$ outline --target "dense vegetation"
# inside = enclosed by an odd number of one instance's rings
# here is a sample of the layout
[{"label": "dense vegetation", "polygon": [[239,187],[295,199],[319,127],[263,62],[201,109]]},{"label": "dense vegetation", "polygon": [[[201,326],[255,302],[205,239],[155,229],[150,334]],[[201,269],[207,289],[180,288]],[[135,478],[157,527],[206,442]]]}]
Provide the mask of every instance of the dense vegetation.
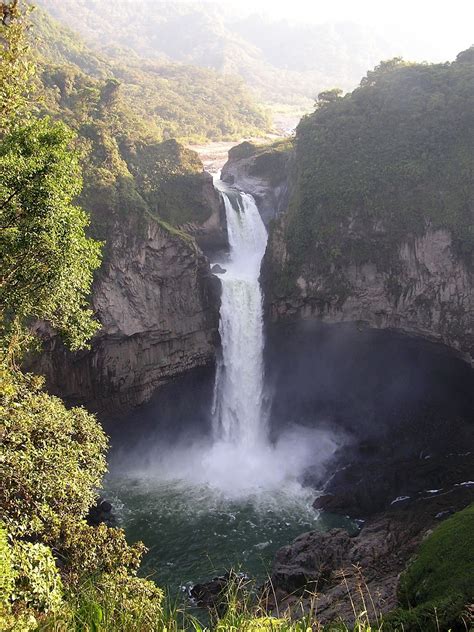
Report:
[{"label": "dense vegetation", "polygon": [[248,133],[258,133],[267,124],[265,118],[249,99],[240,82],[230,82],[210,71],[178,65],[145,62],[133,55],[119,61],[99,55],[91,51],[72,33],[51,19],[46,13],[36,10],[31,13],[32,26],[29,32],[31,45],[30,58],[36,62],[38,71],[30,87],[38,116],[49,116],[64,122],[76,132],[75,145],[78,151],[83,173],[84,184],[78,200],[91,214],[92,235],[106,242],[114,228],[128,222],[137,230],[153,217],[164,227],[177,226],[191,221],[199,223],[206,220],[210,212],[196,194],[203,182],[202,165],[197,155],[177,142],[174,138],[227,138]]},{"label": "dense vegetation", "polygon": [[[119,50],[97,53],[91,50],[83,43],[78,35],[59,23],[42,10],[36,8],[31,17],[34,24],[31,34],[32,42],[49,76],[50,85],[55,82],[51,66],[61,66],[66,76],[56,84],[56,90],[67,89],[69,81],[68,74],[81,74],[83,91],[88,87],[87,79],[119,81],[123,110],[128,116],[127,126],[131,128],[136,126],[144,128],[158,140],[173,138],[184,140],[204,140],[237,139],[249,135],[258,135],[267,130],[269,122],[265,114],[255,103],[241,80],[235,77],[225,77],[207,67],[203,68],[160,60],[143,59],[131,50]],[[78,13],[68,13],[72,19],[70,25],[76,30],[85,24],[88,8],[83,6]],[[106,20],[111,25],[109,12],[107,8]],[[93,22],[98,21],[98,14],[93,14]],[[147,19],[147,12],[141,12],[143,16]],[[55,2],[51,10],[59,6]],[[88,89],[93,90],[93,82]]]},{"label": "dense vegetation", "polygon": [[336,90],[320,93],[315,113],[305,117],[298,127],[296,135],[292,198],[283,230],[289,259],[280,277],[291,284],[304,271],[316,270],[338,277],[339,288],[344,288],[344,271],[350,263],[358,264],[375,260],[380,269],[390,270],[398,244],[410,235],[422,234],[428,226],[445,228],[451,231],[458,254],[471,264],[474,251],[474,89],[474,48],[461,53],[453,63],[435,65],[406,63],[398,59],[381,63],[363,79],[359,88],[344,97]]},{"label": "dense vegetation", "polygon": [[241,76],[262,102],[309,108],[315,95],[321,90],[335,85],[352,90],[360,76],[380,59],[395,55],[400,49],[399,36],[394,33],[391,40],[374,29],[351,23],[324,25],[293,25],[286,21],[273,20],[257,15],[247,16],[240,13],[238,7],[216,2],[170,2],[149,0],[140,3],[140,8],[125,0],[116,1],[112,5],[101,0],[91,0],[85,3],[74,0],[40,0],[40,4],[63,22],[76,29],[97,48],[105,48],[109,53],[123,55],[124,49],[130,49],[147,58],[166,59],[213,69],[226,75],[226,82],[232,76]]},{"label": "dense vegetation", "polygon": [[[467,629],[469,622],[469,615],[464,609],[466,604],[471,604],[474,598],[474,588],[472,580],[474,565],[474,505],[470,505],[441,524],[423,541],[416,556],[402,576],[398,590],[400,602],[403,607],[390,614],[385,623],[390,628],[403,625],[405,629],[421,629],[426,631]],[[433,621],[432,611],[436,611],[436,621]]]}]

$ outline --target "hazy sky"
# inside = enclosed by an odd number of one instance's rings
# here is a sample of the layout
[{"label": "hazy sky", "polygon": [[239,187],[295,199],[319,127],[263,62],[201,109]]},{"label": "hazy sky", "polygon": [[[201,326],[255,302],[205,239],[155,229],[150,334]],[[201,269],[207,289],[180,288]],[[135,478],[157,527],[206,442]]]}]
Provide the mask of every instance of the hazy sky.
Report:
[{"label": "hazy sky", "polygon": [[[423,42],[428,43],[427,56],[433,61],[451,59],[460,51],[474,44],[474,0],[451,0],[442,2],[434,0],[312,0],[240,0],[239,5],[248,12],[259,12],[272,15],[276,18],[284,18],[300,21],[323,23],[329,21],[341,21],[348,20],[384,28],[394,25],[409,33],[416,33],[420,41],[420,55],[424,51]],[[220,4],[235,5],[235,0],[221,0]]]}]

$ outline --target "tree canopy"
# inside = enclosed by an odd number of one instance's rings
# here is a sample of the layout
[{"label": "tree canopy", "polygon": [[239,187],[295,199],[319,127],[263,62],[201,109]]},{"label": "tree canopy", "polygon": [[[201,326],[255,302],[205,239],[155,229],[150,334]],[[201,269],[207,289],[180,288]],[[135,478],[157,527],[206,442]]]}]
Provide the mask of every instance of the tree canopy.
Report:
[{"label": "tree canopy", "polygon": [[73,133],[63,124],[44,120],[35,120],[5,135],[0,144],[0,297],[3,334],[9,333],[10,343],[34,318],[47,320],[60,331],[73,349],[83,346],[98,327],[88,306],[88,299],[94,271],[100,263],[100,244],[84,235],[89,222],[86,213],[72,202],[82,187],[77,153],[72,149]]}]

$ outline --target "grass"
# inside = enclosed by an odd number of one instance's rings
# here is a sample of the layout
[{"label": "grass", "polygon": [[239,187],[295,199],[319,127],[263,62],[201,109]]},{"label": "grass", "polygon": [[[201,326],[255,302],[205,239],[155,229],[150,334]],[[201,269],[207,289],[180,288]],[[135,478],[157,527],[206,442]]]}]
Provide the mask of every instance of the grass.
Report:
[{"label": "grass", "polygon": [[399,601],[402,606],[387,617],[386,630],[401,629],[393,626],[403,626],[405,630],[422,630],[426,632],[442,630],[474,630],[474,613],[472,605],[474,601],[474,503],[465,509],[455,514],[441,524],[423,541],[416,556],[401,577],[399,585]]}]

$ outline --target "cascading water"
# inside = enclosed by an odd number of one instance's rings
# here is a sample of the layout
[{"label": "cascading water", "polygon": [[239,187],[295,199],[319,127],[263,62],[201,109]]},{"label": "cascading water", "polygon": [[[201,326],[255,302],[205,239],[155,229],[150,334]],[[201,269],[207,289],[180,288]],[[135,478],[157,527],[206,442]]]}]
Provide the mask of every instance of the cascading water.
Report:
[{"label": "cascading water", "polygon": [[116,447],[109,492],[115,500],[113,504],[123,503],[122,520],[131,539],[142,539],[150,548],[146,570],[157,574],[161,582],[177,587],[191,581],[204,580],[227,568],[240,566],[257,578],[263,579],[276,549],[303,531],[325,527],[312,508],[315,493],[300,484],[301,474],[318,463],[322,469],[338,445],[328,432],[295,426],[289,419],[287,428],[271,441],[263,401],[264,381],[262,296],[259,283],[260,266],[266,248],[267,234],[253,197],[215,181],[216,188],[221,192],[225,207],[230,250],[228,258],[219,262],[226,271],[219,275],[222,283],[220,326],[222,349],[215,377],[211,436],[184,435],[175,443],[167,444],[157,427],[153,436],[149,431],[132,449],[128,441],[119,452]]},{"label": "cascading water", "polygon": [[222,291],[219,328],[222,344],[222,355],[217,366],[213,407],[213,427],[215,439],[243,446],[266,442],[266,425],[262,409],[263,389],[263,330],[262,297],[259,281],[260,267],[267,243],[267,233],[255,202],[252,196],[227,188],[219,180],[216,185],[222,195],[225,207],[230,251],[225,273],[221,275]]}]

